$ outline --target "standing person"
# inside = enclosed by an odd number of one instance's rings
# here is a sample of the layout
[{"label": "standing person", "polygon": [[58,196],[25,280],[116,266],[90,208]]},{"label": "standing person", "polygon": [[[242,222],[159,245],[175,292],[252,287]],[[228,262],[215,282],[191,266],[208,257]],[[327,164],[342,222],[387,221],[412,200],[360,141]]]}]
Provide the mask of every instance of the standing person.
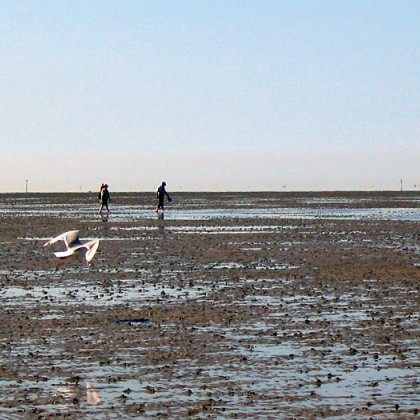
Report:
[{"label": "standing person", "polygon": [[166,182],[162,182],[161,186],[158,187],[156,194],[157,199],[159,200],[158,205],[156,209],[156,212],[158,212],[160,208],[163,212],[164,210],[164,199],[165,195],[166,195],[169,202],[173,201],[172,200],[172,199],[167,192],[165,186],[166,188]]},{"label": "standing person", "polygon": [[108,186],[106,183],[101,190],[100,195],[101,207],[100,205],[99,213],[102,213],[104,206],[106,209],[108,214],[110,212],[109,210],[108,203],[110,200],[110,194],[108,190]]}]

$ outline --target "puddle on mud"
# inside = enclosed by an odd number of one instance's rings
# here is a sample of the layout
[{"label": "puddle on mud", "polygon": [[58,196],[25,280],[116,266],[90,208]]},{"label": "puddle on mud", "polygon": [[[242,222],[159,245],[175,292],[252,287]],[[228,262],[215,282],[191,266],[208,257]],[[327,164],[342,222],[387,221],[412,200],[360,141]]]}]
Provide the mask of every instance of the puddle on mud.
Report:
[{"label": "puddle on mud", "polygon": [[[299,208],[291,208],[275,207],[263,208],[250,204],[246,207],[243,203],[241,208],[197,208],[189,210],[173,208],[165,212],[165,220],[176,220],[183,221],[192,220],[249,219],[253,218],[260,219],[298,219],[302,220],[309,219],[341,219],[354,220],[363,219],[386,220],[420,220],[420,212],[418,208],[337,208],[321,207],[316,209],[307,207]],[[81,218],[102,222],[103,218],[97,215],[92,206],[68,204],[26,204],[22,202],[13,203],[3,202],[0,205],[0,215],[12,215],[20,217],[48,216],[55,218]],[[122,205],[113,205],[108,221],[123,222],[139,219],[156,219],[156,214],[153,207]],[[331,206],[331,202],[324,200],[320,202]]]},{"label": "puddle on mud", "polygon": [[191,299],[198,300],[206,298],[211,289],[202,286],[190,287],[186,289],[176,288],[172,286],[159,284],[152,285],[148,284],[139,284],[138,280],[120,280],[117,285],[113,285],[104,287],[97,283],[84,283],[80,281],[67,281],[63,284],[51,285],[47,287],[43,286],[34,286],[28,287],[12,286],[0,288],[0,296],[3,303],[3,307],[8,307],[19,306],[23,304],[27,307],[36,307],[39,302],[47,300],[51,306],[67,306],[71,305],[76,306],[83,304],[94,306],[105,306],[111,303],[114,305],[121,305],[125,304],[130,306],[136,308],[146,303],[150,305],[164,301],[168,304],[177,303],[181,300]]}]

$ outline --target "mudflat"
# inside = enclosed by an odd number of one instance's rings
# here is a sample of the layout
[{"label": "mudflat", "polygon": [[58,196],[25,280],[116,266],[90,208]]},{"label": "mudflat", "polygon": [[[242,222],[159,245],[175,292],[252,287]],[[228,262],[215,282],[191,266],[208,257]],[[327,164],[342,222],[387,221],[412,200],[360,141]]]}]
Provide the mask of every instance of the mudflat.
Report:
[{"label": "mudflat", "polygon": [[[10,419],[82,418],[87,419],[172,418],[366,418],[389,419],[417,417],[419,412],[420,345],[419,341],[420,219],[420,193],[414,192],[261,193],[174,193],[163,218],[156,216],[153,194],[111,193],[110,217],[99,217],[96,194],[0,194],[0,418]],[[100,239],[99,251],[89,267],[81,255],[62,260],[55,258],[52,251],[61,250],[59,242],[52,248],[42,246],[48,239],[77,228],[82,240]]]}]

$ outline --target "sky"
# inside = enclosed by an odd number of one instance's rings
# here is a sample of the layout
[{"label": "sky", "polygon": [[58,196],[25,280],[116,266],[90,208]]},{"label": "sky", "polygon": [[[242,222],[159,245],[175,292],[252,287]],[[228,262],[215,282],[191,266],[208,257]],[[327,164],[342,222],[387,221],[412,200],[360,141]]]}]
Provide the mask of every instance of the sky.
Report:
[{"label": "sky", "polygon": [[420,0],[201,0],[0,0],[0,192],[46,192],[75,192],[96,191],[102,182],[108,183],[111,191],[153,191],[165,180],[169,191],[318,191],[341,190],[400,190],[420,189]]}]

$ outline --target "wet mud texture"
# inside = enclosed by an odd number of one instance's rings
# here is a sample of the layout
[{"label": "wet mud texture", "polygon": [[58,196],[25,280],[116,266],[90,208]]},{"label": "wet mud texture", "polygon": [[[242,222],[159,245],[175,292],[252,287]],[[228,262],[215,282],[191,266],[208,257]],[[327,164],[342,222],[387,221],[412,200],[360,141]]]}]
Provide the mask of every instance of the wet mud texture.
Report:
[{"label": "wet mud texture", "polygon": [[[177,220],[169,215],[178,208],[238,208],[242,206],[327,207],[419,207],[416,194],[305,194],[228,194],[183,194],[161,221],[153,215],[154,200],[134,194],[113,194],[112,213],[122,205],[140,205],[151,212],[151,218],[113,219],[113,213],[105,223],[95,213],[98,204],[89,195],[0,195],[0,304],[0,418],[16,419],[82,418],[87,419],[160,418],[307,418],[378,419],[419,418],[419,221],[382,220],[241,218],[230,217],[202,220]],[[59,261],[43,243],[48,239],[70,229],[80,229],[81,239],[101,238],[101,244],[93,265],[87,268],[81,256]],[[50,214],[47,210],[57,203],[68,209],[68,214]],[[78,208],[92,205],[92,212],[78,218]],[[41,210],[32,213],[32,208],[39,205]]]}]

